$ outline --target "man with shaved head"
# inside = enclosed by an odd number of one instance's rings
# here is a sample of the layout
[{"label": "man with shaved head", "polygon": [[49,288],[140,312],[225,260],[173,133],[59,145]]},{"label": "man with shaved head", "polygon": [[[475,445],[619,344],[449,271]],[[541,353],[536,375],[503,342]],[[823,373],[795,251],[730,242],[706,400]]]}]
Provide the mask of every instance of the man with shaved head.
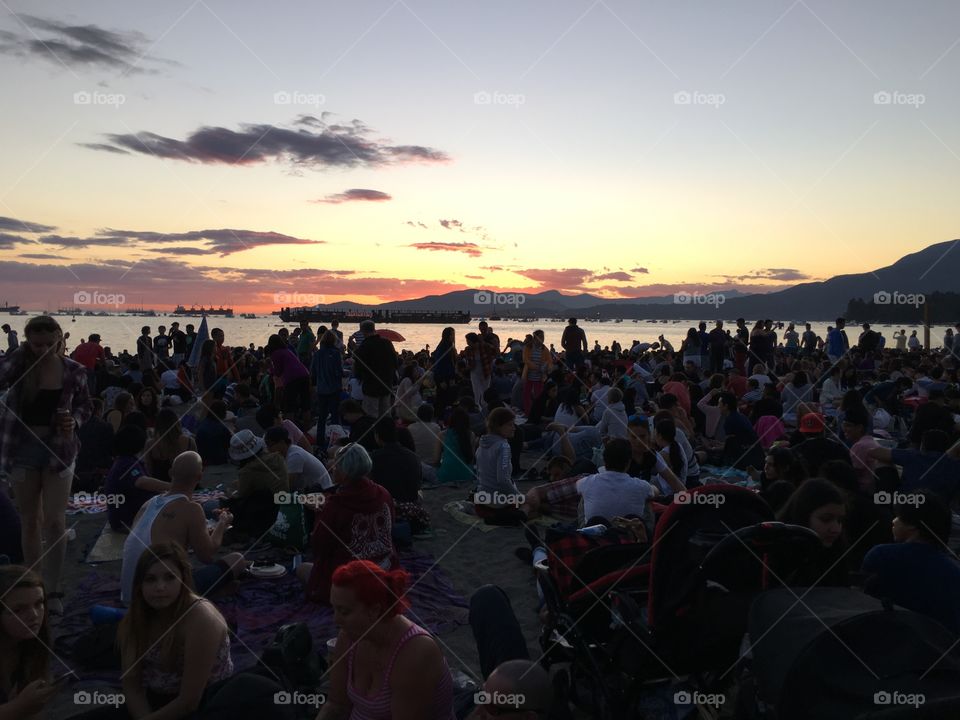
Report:
[{"label": "man with shaved head", "polygon": [[177,543],[186,550],[192,549],[196,558],[206,566],[194,569],[193,578],[197,593],[204,596],[235,580],[248,564],[240,553],[231,553],[217,559],[223,536],[233,519],[229,512],[222,510],[213,529],[208,529],[205,513],[201,505],[191,499],[193,491],[202,477],[203,466],[200,454],[188,450],[175,458],[170,469],[171,485],[169,491],[153,498],[143,505],[135,518],[129,535],[124,545],[121,575],[121,598],[126,603],[130,603],[135,569],[141,555],[150,545],[160,543]]}]

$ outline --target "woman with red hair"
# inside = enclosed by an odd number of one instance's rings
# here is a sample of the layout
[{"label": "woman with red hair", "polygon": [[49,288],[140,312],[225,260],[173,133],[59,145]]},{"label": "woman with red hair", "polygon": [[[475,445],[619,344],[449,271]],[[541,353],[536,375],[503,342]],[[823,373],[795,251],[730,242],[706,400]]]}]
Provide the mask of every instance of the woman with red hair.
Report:
[{"label": "woman with red hair", "polygon": [[454,720],[452,677],[442,651],[430,633],[400,614],[409,606],[404,597],[409,577],[404,570],[386,571],[376,564],[365,560],[355,560],[339,567],[333,574],[330,596],[336,624],[340,629],[335,648],[330,656],[331,670],[330,692],[317,720]]}]

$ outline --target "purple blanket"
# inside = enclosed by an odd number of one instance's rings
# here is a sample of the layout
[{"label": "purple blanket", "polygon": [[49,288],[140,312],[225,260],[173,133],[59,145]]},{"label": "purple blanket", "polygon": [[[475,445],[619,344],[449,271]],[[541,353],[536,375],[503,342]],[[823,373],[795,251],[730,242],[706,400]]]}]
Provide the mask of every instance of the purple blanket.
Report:
[{"label": "purple blanket", "polygon": [[[310,628],[315,650],[325,651],[326,641],[336,635],[332,609],[306,602],[302,587],[294,575],[289,574],[277,580],[244,580],[235,595],[216,600],[216,604],[235,633],[231,633],[232,655],[236,670],[250,668],[282,625],[303,621]],[[437,635],[447,634],[467,622],[468,602],[454,590],[450,582],[430,556],[414,553],[400,553],[401,564],[411,575],[411,589],[407,595],[411,606],[405,615]],[[89,608],[93,605],[119,605],[119,580],[93,570],[70,592],[64,618],[54,629],[57,653],[69,661],[73,649],[91,627]],[[84,680],[116,683],[120,673],[83,673],[80,668],[74,668]]]}]

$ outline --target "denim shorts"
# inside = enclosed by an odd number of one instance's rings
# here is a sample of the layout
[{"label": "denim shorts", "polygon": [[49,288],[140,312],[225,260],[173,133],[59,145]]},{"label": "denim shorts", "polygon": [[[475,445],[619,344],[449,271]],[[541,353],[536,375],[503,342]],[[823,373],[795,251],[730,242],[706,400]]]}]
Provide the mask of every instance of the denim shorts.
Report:
[{"label": "denim shorts", "polygon": [[12,466],[29,469],[46,469],[50,464],[54,456],[46,441],[37,437],[34,433],[28,430],[24,435],[13,457]]}]

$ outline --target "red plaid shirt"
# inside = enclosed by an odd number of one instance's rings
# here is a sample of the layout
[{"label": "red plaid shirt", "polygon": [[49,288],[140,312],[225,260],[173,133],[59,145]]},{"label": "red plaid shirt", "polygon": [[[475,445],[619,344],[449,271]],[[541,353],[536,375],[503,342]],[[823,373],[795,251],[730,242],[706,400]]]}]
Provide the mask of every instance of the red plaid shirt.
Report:
[{"label": "red plaid shirt", "polygon": [[470,370],[473,370],[476,365],[477,357],[476,349],[479,349],[481,358],[484,377],[490,377],[492,373],[492,367],[497,355],[496,349],[490,344],[483,341],[479,341],[476,346],[464,348],[463,354]]},{"label": "red plaid shirt", "polygon": [[[19,419],[22,386],[21,379],[28,368],[27,354],[22,347],[4,356],[0,363],[0,388],[10,386],[6,396],[0,403],[0,470],[9,471],[17,449],[25,440],[30,431]],[[63,383],[58,409],[69,410],[78,427],[88,420],[92,413],[86,367],[68,358],[62,358],[64,364]],[[50,438],[41,438],[51,452],[50,469],[59,472],[70,466],[74,461],[79,450],[79,442],[76,431],[68,437],[55,429],[57,421],[55,415],[51,419],[51,425],[54,430]]]}]

